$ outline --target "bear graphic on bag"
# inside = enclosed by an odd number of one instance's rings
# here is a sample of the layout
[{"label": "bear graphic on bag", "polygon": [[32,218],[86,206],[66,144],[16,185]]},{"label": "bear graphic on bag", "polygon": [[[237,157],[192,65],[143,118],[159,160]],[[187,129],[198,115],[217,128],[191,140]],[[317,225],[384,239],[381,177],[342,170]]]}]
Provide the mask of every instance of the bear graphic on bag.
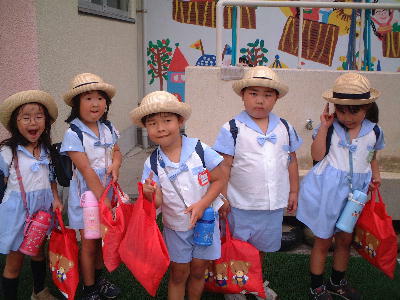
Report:
[{"label": "bear graphic on bag", "polygon": [[232,260],[230,263],[231,270],[234,275],[233,278],[233,283],[238,285],[241,287],[246,284],[249,278],[247,276],[250,265],[250,263],[249,262]]},{"label": "bear graphic on bag", "polygon": [[204,274],[205,282],[212,282],[214,280],[213,265],[211,261],[209,261]]},{"label": "bear graphic on bag", "polygon": [[67,274],[72,267],[73,269],[74,263],[67,258],[63,256],[50,251],[49,250],[49,254],[50,268],[52,272],[56,272],[57,276],[57,279],[62,282],[66,280],[67,278]]},{"label": "bear graphic on bag", "polygon": [[215,270],[216,276],[215,274],[216,285],[220,287],[227,287],[227,282],[228,276],[227,278],[228,271],[228,267],[227,263],[223,262],[225,263],[220,263],[215,265]]}]

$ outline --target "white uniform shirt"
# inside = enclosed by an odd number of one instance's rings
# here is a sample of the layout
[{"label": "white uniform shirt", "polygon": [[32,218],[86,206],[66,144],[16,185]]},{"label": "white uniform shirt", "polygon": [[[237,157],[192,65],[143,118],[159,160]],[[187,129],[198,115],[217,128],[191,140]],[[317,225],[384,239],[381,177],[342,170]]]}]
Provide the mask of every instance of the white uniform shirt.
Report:
[{"label": "white uniform shirt", "polygon": [[[294,151],[301,146],[302,141],[293,128],[289,123],[290,140],[289,144],[289,138],[288,131],[280,119],[270,112],[267,132],[265,135],[259,127],[246,112],[243,112],[235,117],[238,132],[236,141],[236,145],[234,145],[229,123],[225,123],[221,129],[213,148],[218,152],[233,156],[233,160],[228,187],[227,195],[231,205],[236,208],[247,210],[276,210],[287,206],[290,187],[288,169],[290,159],[289,153]],[[258,140],[267,138],[275,135],[275,143],[268,141],[261,145]]]},{"label": "white uniform shirt", "polygon": [[[154,174],[153,180],[161,186],[163,196],[162,213],[164,226],[173,230],[180,231],[187,231],[189,227],[190,214],[184,214],[187,205],[187,207],[199,201],[207,191],[209,184],[203,186],[199,185],[198,176],[204,169],[201,159],[195,150],[198,139],[182,136],[182,147],[180,161],[179,163],[172,163],[159,147],[158,150],[165,164],[167,171],[170,176],[176,174],[174,181],[183,198],[185,203],[179,198],[164,169],[157,162],[158,168],[157,167],[158,176]],[[202,143],[204,151],[204,158],[207,170],[212,171],[222,161],[222,157],[207,145]],[[142,179],[144,181],[152,171],[149,156],[144,165],[144,169]],[[188,166],[186,171],[180,171],[185,168],[184,165]]]}]

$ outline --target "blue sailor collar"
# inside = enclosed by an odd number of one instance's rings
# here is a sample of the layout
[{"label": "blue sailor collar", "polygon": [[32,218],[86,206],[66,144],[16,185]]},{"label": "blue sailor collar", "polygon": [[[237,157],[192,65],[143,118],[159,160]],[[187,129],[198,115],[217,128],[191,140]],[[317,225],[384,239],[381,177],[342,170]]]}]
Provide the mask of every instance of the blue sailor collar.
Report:
[{"label": "blue sailor collar", "polygon": [[186,161],[190,158],[191,154],[195,151],[195,149],[198,139],[194,138],[189,138],[185,136],[181,136],[182,140],[182,146],[179,164],[170,161],[170,160],[165,154],[162,150],[160,146],[158,146],[158,150],[165,164],[165,166],[168,166],[174,168],[180,168],[180,166],[185,165]]},{"label": "blue sailor collar", "polygon": [[[42,144],[40,147],[40,155],[38,160],[43,160],[48,159],[48,156],[49,152]],[[30,151],[25,148],[24,146],[20,145],[17,146],[17,151],[21,151],[22,152],[29,157],[34,159],[37,160]]]},{"label": "blue sailor collar", "polygon": [[[246,111],[243,111],[235,117],[235,119],[243,123],[248,127],[261,134],[264,135],[264,134],[260,128],[248,114]],[[279,123],[280,121],[279,117],[274,114],[270,112],[269,115],[269,119],[267,131],[266,135],[270,134],[276,127]]]},{"label": "blue sailor collar", "polygon": [[78,126],[81,131],[86,133],[98,141],[102,141],[103,139],[104,124],[99,121],[96,122],[99,130],[99,137],[86,125],[78,118],[75,118],[75,119],[71,121],[71,124]]},{"label": "blue sailor collar", "polygon": [[40,153],[39,159],[36,159],[33,155],[33,154],[28,151],[24,146],[20,145],[18,145],[17,148],[17,150],[22,152],[26,155],[34,160],[30,168],[32,172],[36,172],[40,170],[40,165],[49,165],[50,161],[49,162],[48,152],[46,148],[42,145],[41,144]]},{"label": "blue sailor collar", "polygon": [[[365,118],[362,122],[360,131],[357,137],[358,138],[359,138],[366,135],[373,130],[373,129],[376,124],[366,119]],[[341,140],[346,141],[346,128],[335,119],[333,123],[334,128]]]}]

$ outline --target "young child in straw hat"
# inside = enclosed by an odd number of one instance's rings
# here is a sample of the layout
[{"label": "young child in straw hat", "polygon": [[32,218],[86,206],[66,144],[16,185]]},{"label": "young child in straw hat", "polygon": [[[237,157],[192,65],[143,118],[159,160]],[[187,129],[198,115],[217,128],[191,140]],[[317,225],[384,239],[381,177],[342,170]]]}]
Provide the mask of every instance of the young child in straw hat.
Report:
[{"label": "young child in straw hat", "polygon": [[[333,88],[323,93],[323,98],[334,105],[335,113],[329,114],[329,103],[327,103],[320,117],[321,123],[314,133],[311,154],[314,161],[319,161],[305,177],[301,185],[297,218],[311,229],[315,236],[315,240],[311,255],[310,268],[311,282],[310,299],[333,299],[331,294],[338,295],[346,299],[361,299],[360,293],[350,286],[344,277],[348,264],[352,234],[341,231],[335,227],[352,189],[362,191],[366,193],[370,185],[380,185],[381,181],[376,155],[377,151],[384,148],[384,142],[383,131],[376,124],[378,120],[378,108],[375,102],[379,96],[379,92],[371,87],[367,78],[358,73],[345,73],[336,79]],[[331,245],[333,236],[335,239],[334,261],[331,276],[327,285],[323,281],[323,277],[327,252]],[[355,174],[351,177],[351,163]],[[349,174],[351,178],[352,188],[350,187]]]},{"label": "young child in straw hat", "polygon": [[[289,87],[280,81],[276,73],[268,67],[258,66],[247,70],[243,79],[233,82],[233,89],[242,99],[245,110],[223,125],[212,148],[222,154],[224,158],[223,167],[225,175],[229,180],[223,193],[227,200],[221,211],[222,215],[228,213],[228,219],[234,237],[248,242],[259,250],[262,264],[264,257],[264,252],[273,252],[279,250],[281,246],[282,226],[284,208],[287,207],[288,212],[292,213],[296,210],[299,180],[297,160],[295,152],[303,142],[292,126],[285,120],[272,113],[273,108],[279,99],[286,95]],[[264,285],[268,299],[273,299],[276,294],[267,287],[267,280]],[[245,295],[227,295],[226,299],[245,299]]]},{"label": "young child in straw hat", "polygon": [[219,194],[223,185],[223,176],[220,164],[223,158],[209,147],[195,138],[190,138],[181,135],[180,129],[191,114],[191,109],[189,105],[181,102],[172,94],[162,91],[156,91],[145,96],[141,102],[140,106],[134,109],[131,114],[134,124],[146,128],[150,139],[159,146],[154,153],[145,161],[142,179],[144,183],[143,190],[147,199],[152,199],[152,193],[156,193],[156,207],[162,206],[162,210],[164,229],[164,236],[171,260],[168,288],[168,299],[184,299],[186,286],[189,299],[200,299],[204,285],[204,275],[208,261],[218,259],[221,254],[220,234],[218,224],[218,214],[215,213],[215,222],[212,245],[208,246],[200,246],[194,245],[193,227],[198,219],[202,217],[204,210],[211,205],[216,212],[220,207],[214,201]]},{"label": "young child in straw hat", "polygon": [[[65,103],[71,107],[71,112],[66,121],[71,127],[65,133],[60,152],[69,155],[76,168],[69,188],[68,209],[69,227],[80,231],[82,240],[80,266],[83,282],[83,299],[97,300],[102,297],[110,299],[117,297],[120,293],[120,289],[114,284],[107,280],[103,273],[103,265],[101,239],[85,239],[83,232],[84,227],[83,218],[83,209],[80,202],[80,197],[85,191],[91,190],[98,200],[103,193],[106,186],[110,180],[117,181],[122,159],[117,142],[119,137],[119,133],[107,118],[110,105],[116,91],[113,86],[103,81],[102,77],[89,73],[83,73],[75,76],[71,82],[70,89],[64,96]],[[73,130],[74,126],[79,130]],[[81,136],[77,133],[81,131]]]},{"label": "young child in straw hat", "polygon": [[[37,90],[30,90],[17,93],[6,99],[0,106],[0,121],[12,136],[0,143],[0,172],[4,177],[7,185],[0,209],[0,253],[8,255],[2,277],[2,290],[4,299],[18,299],[17,294],[19,275],[23,265],[24,255],[18,251],[24,238],[24,230],[27,213],[30,217],[40,210],[50,212],[58,208],[62,210],[62,205],[57,192],[57,184],[55,180],[55,175],[50,168],[51,124],[57,119],[58,111],[56,104],[52,96],[45,92]],[[55,299],[44,285],[46,274],[46,263],[43,243],[38,255],[31,257],[31,266],[33,278],[33,290],[31,299]]]}]

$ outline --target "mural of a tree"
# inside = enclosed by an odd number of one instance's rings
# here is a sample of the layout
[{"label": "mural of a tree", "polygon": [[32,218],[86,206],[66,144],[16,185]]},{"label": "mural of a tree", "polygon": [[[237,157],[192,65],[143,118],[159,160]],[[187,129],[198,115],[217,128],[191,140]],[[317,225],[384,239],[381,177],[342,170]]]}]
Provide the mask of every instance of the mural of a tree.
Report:
[{"label": "mural of a tree", "polygon": [[149,68],[147,73],[152,77],[149,83],[151,85],[158,77],[160,85],[160,90],[163,90],[163,81],[169,79],[167,74],[168,70],[172,57],[172,48],[169,47],[170,43],[170,39],[162,39],[164,40],[159,40],[155,43],[149,40],[147,51],[147,55],[149,58],[147,64]]},{"label": "mural of a tree", "polygon": [[260,66],[265,64],[269,61],[265,55],[268,51],[264,46],[264,40],[256,39],[254,43],[247,43],[248,48],[241,48],[239,53],[244,54],[240,57],[247,60],[249,65],[254,66],[260,65]]}]

